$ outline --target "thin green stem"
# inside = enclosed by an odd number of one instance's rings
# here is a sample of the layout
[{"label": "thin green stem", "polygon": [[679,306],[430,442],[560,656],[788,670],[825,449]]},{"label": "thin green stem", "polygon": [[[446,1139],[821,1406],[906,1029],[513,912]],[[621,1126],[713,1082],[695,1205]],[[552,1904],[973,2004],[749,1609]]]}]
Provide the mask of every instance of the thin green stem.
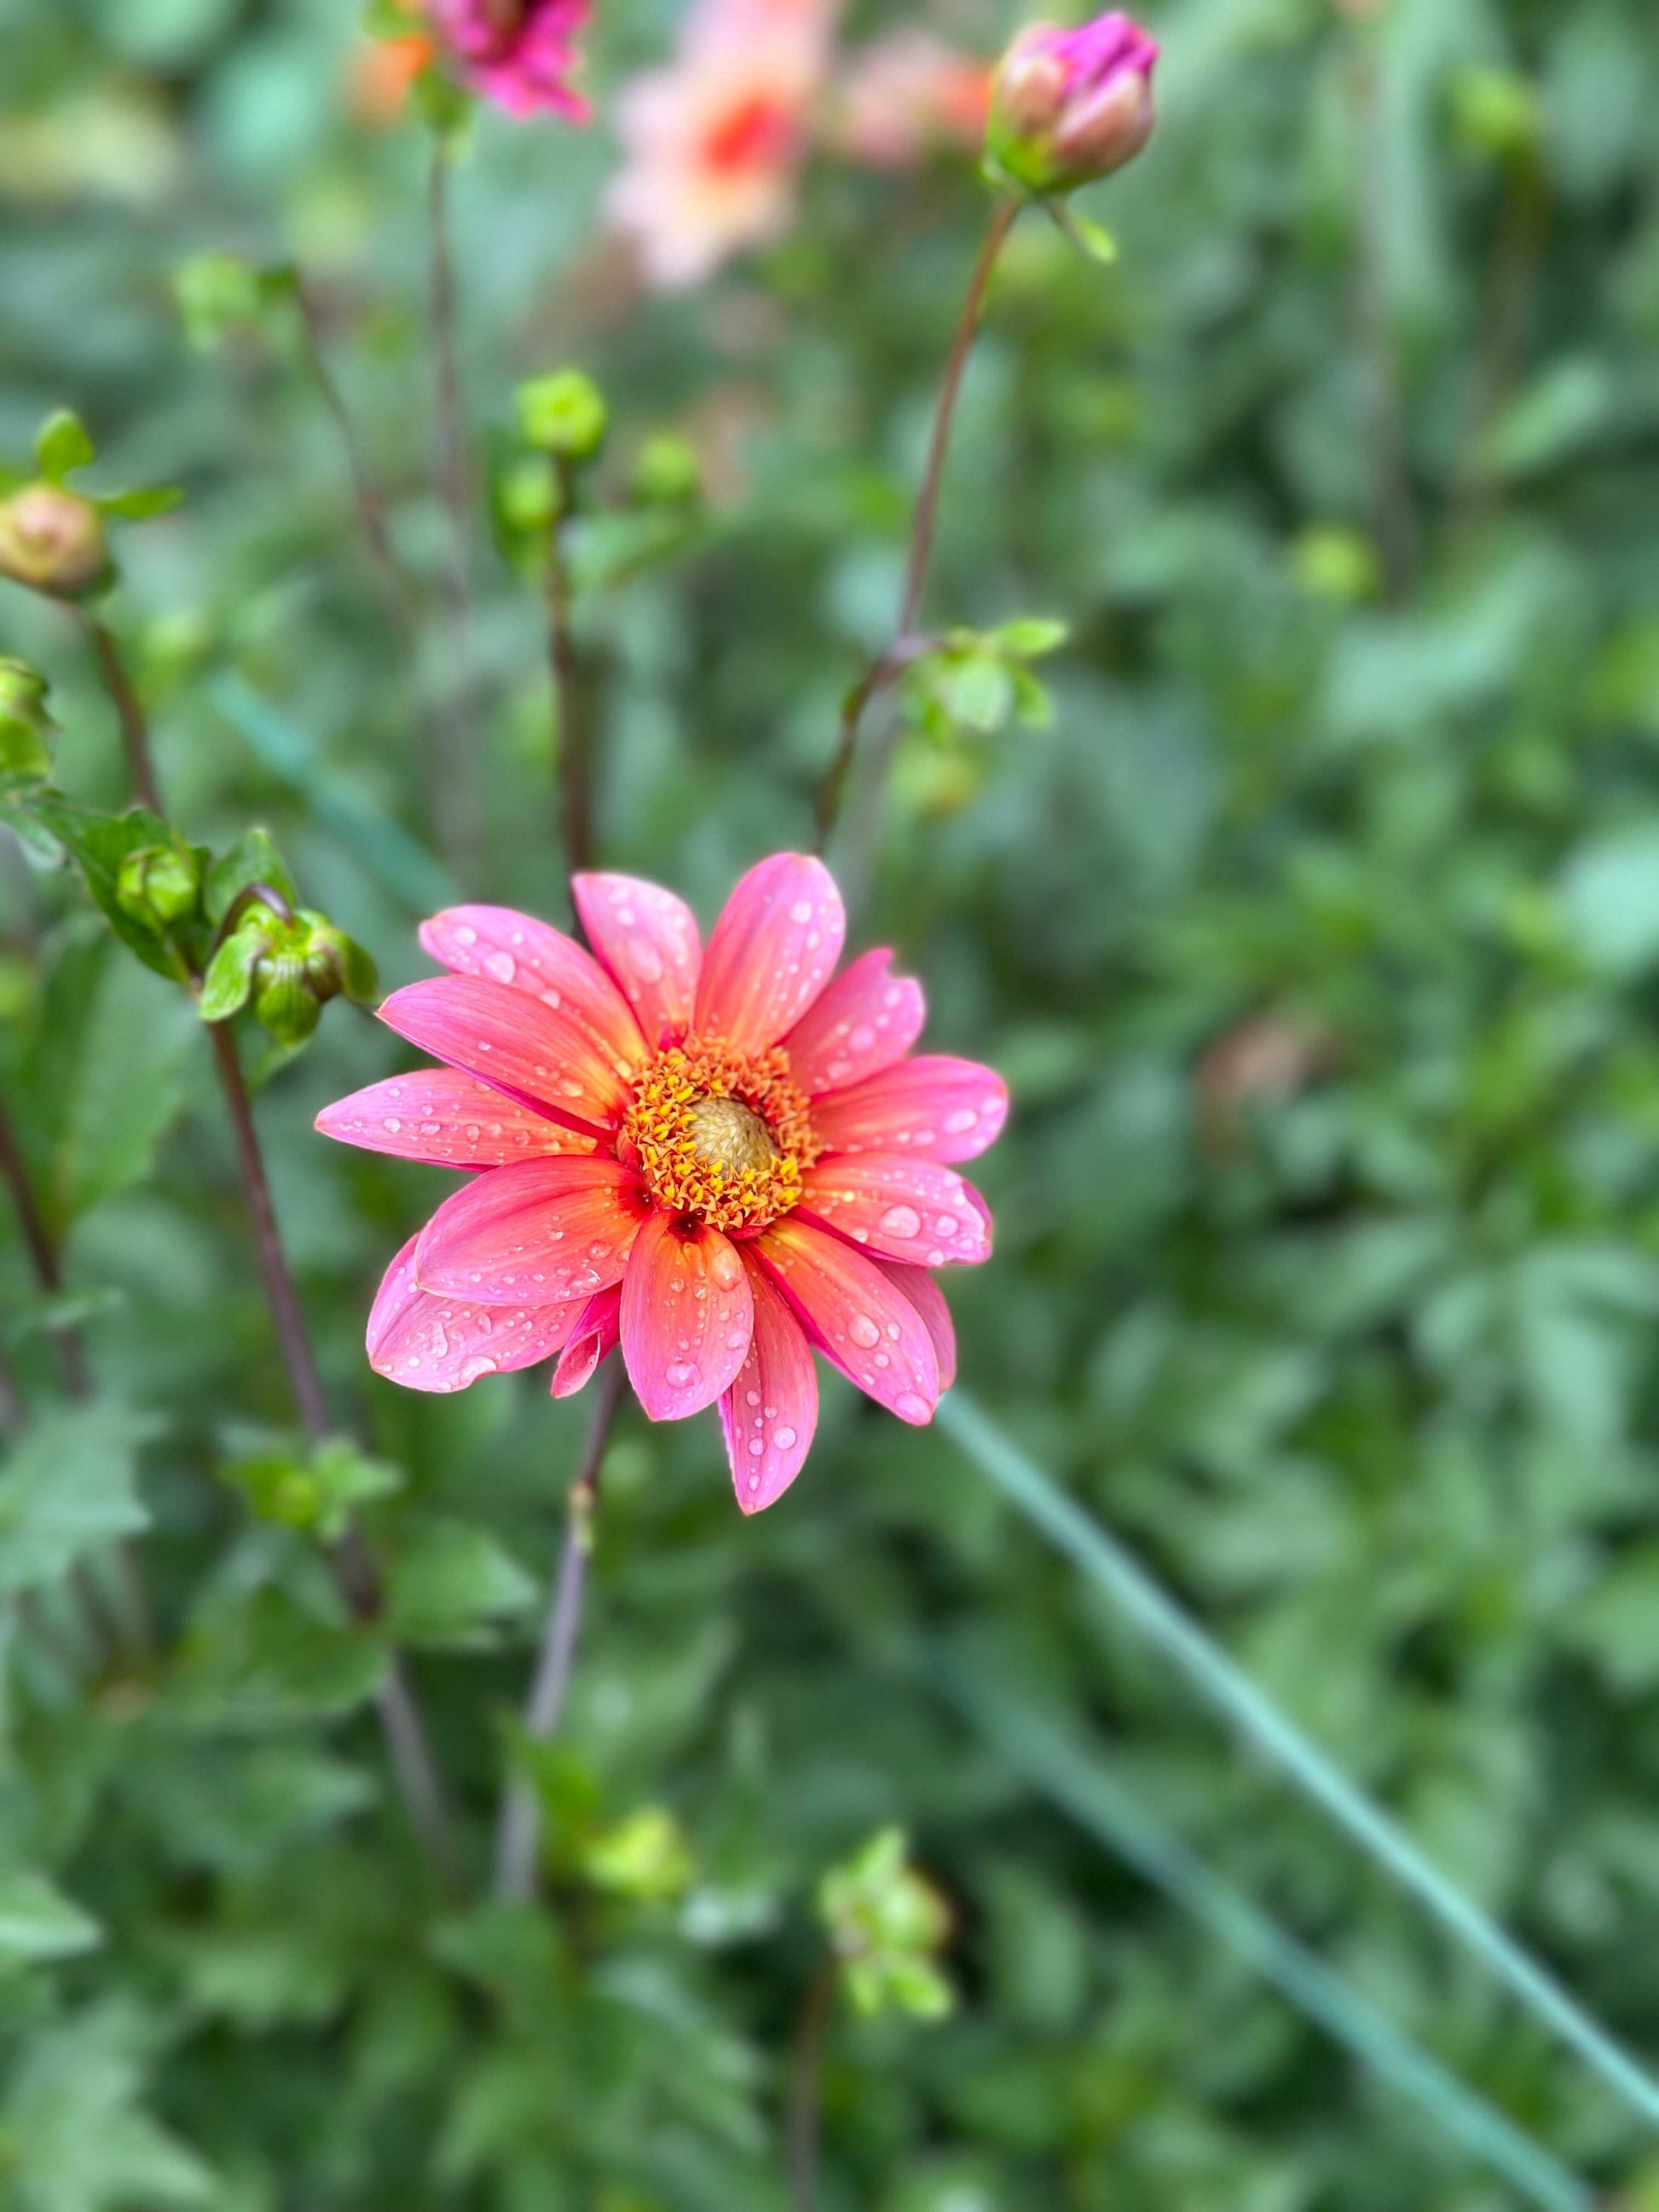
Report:
[{"label": "thin green stem", "polygon": [[[326,1438],[334,1429],[282,1237],[249,1096],[231,1025],[206,1024],[236,1150],[242,1187],[253,1231],[267,1302],[302,1425],[314,1443]],[[375,1702],[392,1765],[413,1827],[438,1875],[452,1890],[460,1888],[461,1875],[443,1793],[411,1685],[399,1655],[393,1650]],[[355,1618],[365,1625],[379,1619],[384,1601],[374,1565],[359,1531],[353,1525],[330,1555],[337,1582]],[[108,670],[121,680],[135,708],[131,737],[135,785],[158,789],[149,751],[147,724],[128,684],[114,640],[104,630]],[[161,812],[159,795],[149,801]]]},{"label": "thin green stem", "polygon": [[821,2088],[823,2049],[839,1984],[838,1965],[833,1955],[825,1960],[808,1987],[798,2014],[792,2041],[786,2141],[787,2164],[793,2212],[816,2212],[820,2154],[821,2124]]},{"label": "thin green stem", "polygon": [[[564,1540],[536,1668],[523,1717],[524,1734],[534,1742],[551,1740],[562,1717],[574,1660],[594,1540],[599,1471],[624,1381],[620,1357],[613,1352],[592,1382],[596,1396],[581,1463],[568,1493]],[[504,1796],[497,1836],[495,1889],[501,1899],[522,1902],[534,1894],[540,1835],[540,1802],[532,1783],[517,1773],[510,1779]]]},{"label": "thin green stem", "polygon": [[556,509],[550,529],[545,587],[549,658],[553,699],[561,826],[569,872],[577,873],[592,867],[594,855],[591,753],[587,725],[583,711],[573,624],[573,592],[566,538],[574,495],[574,471],[562,456],[555,460]]},{"label": "thin green stem", "polygon": [[441,131],[434,136],[428,191],[430,324],[436,386],[437,473],[449,526],[446,587],[455,674],[439,738],[439,815],[451,858],[469,862],[477,844],[476,775],[472,750],[477,698],[473,641],[473,579],[471,494],[459,358],[457,294],[451,235],[451,150]]},{"label": "thin green stem", "polygon": [[[905,574],[893,639],[848,695],[834,756],[820,787],[816,808],[819,851],[825,849],[838,824],[866,710],[902,666],[902,649],[915,633],[925,596],[945,468],[960,391],[997,262],[1022,204],[1010,197],[999,201],[974,267],[948,357],[913,519]],[[879,823],[880,789],[892,748],[890,741],[872,765],[874,787],[866,801],[873,836]]]},{"label": "thin green stem", "polygon": [[100,676],[116,711],[134,796],[141,805],[158,815],[163,811],[149,738],[148,724],[143,707],[111,631],[97,615],[83,608],[81,616],[98,662]]}]

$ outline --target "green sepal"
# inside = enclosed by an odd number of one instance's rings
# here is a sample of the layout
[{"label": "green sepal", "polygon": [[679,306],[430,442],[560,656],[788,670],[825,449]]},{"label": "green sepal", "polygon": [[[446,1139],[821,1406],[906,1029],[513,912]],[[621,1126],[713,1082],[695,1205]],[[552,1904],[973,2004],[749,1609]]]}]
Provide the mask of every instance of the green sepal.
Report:
[{"label": "green sepal", "polygon": [[185,495],[181,486],[159,485],[96,498],[93,502],[103,514],[134,521],[148,520],[174,510],[181,504]]},{"label": "green sepal", "polygon": [[36,438],[35,452],[40,474],[49,482],[58,485],[72,471],[94,461],[97,451],[84,425],[70,410],[58,410],[45,421]]},{"label": "green sepal", "polygon": [[214,1025],[231,1018],[246,1004],[252,991],[254,968],[267,950],[264,939],[258,933],[239,929],[218,945],[207,968],[197,1007],[202,1022]]}]

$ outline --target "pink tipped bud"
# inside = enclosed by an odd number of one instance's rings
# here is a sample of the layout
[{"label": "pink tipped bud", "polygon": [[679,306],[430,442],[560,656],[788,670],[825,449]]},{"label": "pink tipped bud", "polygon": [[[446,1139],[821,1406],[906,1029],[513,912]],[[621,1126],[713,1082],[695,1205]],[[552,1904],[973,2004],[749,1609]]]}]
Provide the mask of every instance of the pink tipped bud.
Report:
[{"label": "pink tipped bud", "polygon": [[60,598],[77,599],[96,589],[109,579],[111,565],[103,524],[96,507],[88,500],[57,483],[40,483],[28,485],[0,502],[0,574],[40,592]]},{"label": "pink tipped bud", "polygon": [[994,73],[986,149],[992,166],[1031,193],[1062,193],[1115,171],[1140,151],[1155,123],[1151,76],[1159,51],[1155,41],[1127,15],[1114,11],[1073,29],[1033,24],[1016,36]]}]

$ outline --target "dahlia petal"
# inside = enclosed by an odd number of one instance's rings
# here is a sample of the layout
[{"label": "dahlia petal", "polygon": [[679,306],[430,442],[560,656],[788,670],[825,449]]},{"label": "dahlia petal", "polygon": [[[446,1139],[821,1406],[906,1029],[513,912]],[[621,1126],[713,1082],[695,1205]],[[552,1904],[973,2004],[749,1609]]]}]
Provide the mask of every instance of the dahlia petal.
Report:
[{"label": "dahlia petal", "polygon": [[555,1355],[565,1344],[585,1310],[581,1300],[536,1307],[512,1307],[461,1301],[422,1291],[416,1277],[417,1237],[410,1238],[391,1264],[372,1307],[367,1330],[367,1350],[374,1370],[404,1387],[431,1393],[454,1394],[489,1374],[518,1370]]},{"label": "dahlia petal", "polygon": [[611,979],[592,955],[568,936],[540,920],[499,907],[474,904],[447,908],[420,925],[420,942],[429,955],[452,971],[515,986],[553,1008],[565,1012],[588,1030],[622,1072],[636,1073],[649,1056],[633,1012]]},{"label": "dahlia petal", "polygon": [[931,1420],[939,1393],[939,1362],[931,1336],[920,1313],[877,1262],[836,1235],[797,1214],[785,1218],[754,1240],[754,1247],[817,1347],[859,1388],[908,1423],[921,1425]]},{"label": "dahlia petal", "polygon": [[638,1234],[623,1277],[621,1305],[621,1340],[630,1382],[646,1414],[653,1421],[684,1418],[710,1404],[732,1383],[748,1353],[753,1328],[753,1300],[747,1273],[731,1240],[708,1224],[682,1224],[654,1211]]},{"label": "dahlia petal", "polygon": [[793,1481],[805,1459],[816,1427],[818,1403],[817,1376],[811,1347],[790,1308],[758,1261],[742,1248],[753,1299],[753,1334],[744,1366],[720,1401],[720,1419],[738,1500],[745,1515],[771,1505]]},{"label": "dahlia petal", "polygon": [[952,1169],[931,1161],[878,1152],[832,1155],[821,1161],[803,1177],[801,1208],[876,1257],[926,1267],[983,1262],[991,1254],[989,1209]]},{"label": "dahlia petal", "polygon": [[811,1098],[857,1082],[900,1060],[921,1031],[926,1014],[925,997],[919,981],[890,975],[891,950],[878,947],[863,954],[829,984],[784,1041],[795,1081]]},{"label": "dahlia petal", "polygon": [[620,1117],[631,1096],[629,1085],[584,1027],[568,1011],[554,1009],[521,990],[485,978],[449,975],[411,984],[391,994],[379,1008],[380,1018],[404,1037],[448,1065],[480,1078],[486,1085],[580,1133],[594,1134]]},{"label": "dahlia petal", "polygon": [[692,1030],[698,1037],[718,1036],[739,1051],[763,1052],[800,1020],[833,973],[845,937],[846,920],[840,893],[822,862],[810,856],[781,853],[752,867],[735,887],[712,933],[698,985]]},{"label": "dahlia petal", "polygon": [[690,1023],[702,958],[701,940],[695,915],[676,895],[654,884],[621,874],[591,872],[572,878],[573,897],[581,925],[603,965],[628,999],[648,1044],[654,1048],[683,1037]]},{"label": "dahlia petal", "polygon": [[918,1055],[872,1074],[814,1105],[813,1123],[823,1143],[832,1152],[901,1152],[925,1159],[949,1163],[970,1159],[986,1150],[1000,1134],[1006,1117],[1008,1100],[1006,1085],[994,1071],[979,1064],[946,1055]]},{"label": "dahlia petal", "polygon": [[422,1289],[483,1304],[508,1306],[586,1299],[622,1278],[629,1249],[648,1209],[638,1181],[610,1157],[587,1156],[529,1160],[484,1174],[444,1200],[422,1232],[416,1247],[416,1275]]},{"label": "dahlia petal", "polygon": [[933,1342],[939,1365],[939,1386],[941,1394],[953,1386],[957,1372],[956,1334],[947,1302],[934,1276],[925,1268],[894,1262],[878,1262],[889,1279],[915,1308]]},{"label": "dahlia petal", "polygon": [[615,1349],[619,1339],[620,1285],[614,1285],[590,1298],[579,1316],[553,1376],[550,1393],[557,1399],[573,1395],[584,1388],[603,1360]]},{"label": "dahlia petal", "polygon": [[503,1097],[476,1077],[442,1067],[421,1068],[367,1087],[325,1108],[316,1117],[315,1127],[325,1135],[359,1147],[437,1166],[470,1170],[497,1168],[536,1156],[586,1152],[593,1142]]}]

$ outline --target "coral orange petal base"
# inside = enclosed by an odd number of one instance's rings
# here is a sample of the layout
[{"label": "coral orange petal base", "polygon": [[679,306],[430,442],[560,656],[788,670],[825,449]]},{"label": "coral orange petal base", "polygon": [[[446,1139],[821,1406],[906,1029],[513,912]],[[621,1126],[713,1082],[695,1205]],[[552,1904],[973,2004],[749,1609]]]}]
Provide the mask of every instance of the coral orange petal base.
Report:
[{"label": "coral orange petal base", "polygon": [[574,877],[571,893],[582,926],[600,961],[628,1000],[647,1042],[653,1049],[680,1040],[690,1028],[702,960],[701,942],[696,919],[685,903],[664,888],[623,875],[591,872]]},{"label": "coral orange petal base", "polygon": [[342,1142],[428,1164],[465,1170],[495,1169],[538,1156],[590,1151],[593,1141],[503,1096],[477,1078],[444,1067],[420,1069],[374,1084],[325,1108],[315,1119],[318,1131]]},{"label": "coral orange petal base", "polygon": [[416,1268],[422,1288],[477,1303],[518,1305],[586,1299],[620,1279],[648,1206],[636,1178],[610,1158],[575,1157],[527,1161],[484,1175],[453,1194],[438,1208],[417,1240]]},{"label": "coral orange petal base", "polygon": [[825,1149],[835,1152],[896,1152],[943,1163],[964,1161],[980,1155],[997,1139],[1006,1121],[1008,1106],[1006,1086],[994,1071],[979,1064],[946,1055],[918,1055],[871,1076],[814,1104],[814,1126]]},{"label": "coral orange petal base", "polygon": [[776,1501],[799,1473],[815,1433],[819,1402],[813,1354],[799,1322],[757,1259],[744,1252],[753,1298],[753,1334],[743,1367],[720,1401],[720,1418],[738,1501],[744,1514],[758,1512]]},{"label": "coral orange petal base", "polygon": [[732,1243],[721,1232],[705,1224],[681,1224],[654,1212],[641,1228],[628,1261],[621,1300],[621,1340],[630,1382],[647,1417],[653,1420],[681,1419],[714,1402],[732,1383],[748,1352],[753,1326],[753,1303],[748,1274]]},{"label": "coral orange petal base", "polygon": [[922,1030],[926,1013],[925,997],[919,981],[890,975],[891,951],[879,948],[863,954],[830,984],[784,1040],[795,1081],[810,1097],[835,1091],[873,1074],[901,1060]]},{"label": "coral orange petal base", "polygon": [[921,1315],[878,1263],[830,1231],[795,1215],[778,1223],[754,1241],[754,1247],[815,1344],[857,1387],[912,1425],[927,1424],[933,1417],[939,1392],[939,1366],[932,1337]]},{"label": "coral orange petal base", "polygon": [[379,1009],[379,1018],[401,1036],[443,1062],[479,1078],[492,1087],[578,1130],[601,1130],[615,1122],[629,1102],[630,1089],[610,1057],[574,1017],[510,986],[482,978],[449,975],[411,984],[391,994]]},{"label": "coral orange petal base", "polygon": [[573,1016],[623,1070],[636,1072],[647,1058],[646,1043],[629,1006],[599,963],[570,937],[538,919],[501,907],[475,904],[448,908],[420,925],[419,939],[427,953],[450,970],[514,986]]},{"label": "coral orange petal base", "polygon": [[370,1363],[376,1371],[404,1387],[432,1393],[453,1394],[489,1374],[517,1370],[550,1358],[565,1345],[583,1311],[581,1300],[535,1308],[494,1306],[428,1294],[418,1285],[415,1261],[418,1238],[410,1238],[391,1264],[371,1310],[366,1338]]},{"label": "coral orange petal base", "polygon": [[812,857],[782,853],[760,863],[740,879],[714,927],[702,964],[692,1028],[696,1038],[718,1037],[740,1053],[764,1052],[796,1024],[818,996],[833,971],[844,942],[846,919],[840,892],[822,862]]}]

